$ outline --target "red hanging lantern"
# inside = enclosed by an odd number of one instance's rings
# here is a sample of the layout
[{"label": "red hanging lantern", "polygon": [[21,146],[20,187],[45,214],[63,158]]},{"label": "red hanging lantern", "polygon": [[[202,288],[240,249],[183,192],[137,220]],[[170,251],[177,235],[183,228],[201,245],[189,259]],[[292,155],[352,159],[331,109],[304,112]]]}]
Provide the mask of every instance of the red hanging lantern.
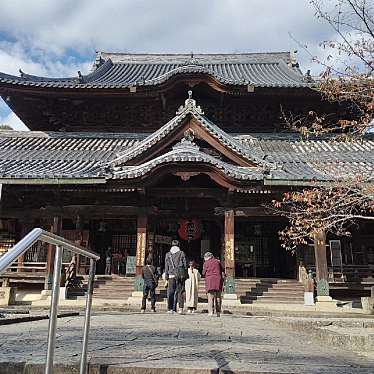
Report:
[{"label": "red hanging lantern", "polygon": [[201,234],[200,225],[200,221],[196,219],[182,219],[178,221],[179,228],[178,230],[178,234],[181,239],[189,242],[194,240],[198,240],[200,238]]}]

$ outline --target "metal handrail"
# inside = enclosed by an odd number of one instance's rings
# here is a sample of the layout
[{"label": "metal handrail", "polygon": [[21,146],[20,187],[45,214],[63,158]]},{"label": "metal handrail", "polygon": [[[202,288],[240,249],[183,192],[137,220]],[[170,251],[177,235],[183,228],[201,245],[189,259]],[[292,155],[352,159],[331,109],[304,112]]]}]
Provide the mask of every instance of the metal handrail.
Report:
[{"label": "metal handrail", "polygon": [[46,231],[40,228],[35,228],[14,246],[4,255],[0,259],[0,275],[5,272],[8,267],[28,250],[33,245],[38,241],[42,241],[49,244],[56,246],[53,279],[48,335],[47,353],[46,357],[45,374],[53,374],[53,366],[56,337],[57,317],[60,286],[63,248],[75,253],[90,258],[90,263],[89,274],[84,327],[82,351],[80,365],[80,374],[87,374],[87,359],[88,337],[89,332],[94,280],[96,267],[96,261],[101,258],[98,254],[61,237]]}]

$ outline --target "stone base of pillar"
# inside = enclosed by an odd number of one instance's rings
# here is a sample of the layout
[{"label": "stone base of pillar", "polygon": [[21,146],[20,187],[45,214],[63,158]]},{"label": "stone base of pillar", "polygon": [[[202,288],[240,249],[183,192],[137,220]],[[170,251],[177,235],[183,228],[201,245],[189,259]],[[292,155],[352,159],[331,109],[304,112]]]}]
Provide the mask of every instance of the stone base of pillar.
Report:
[{"label": "stone base of pillar", "polygon": [[313,306],[315,305],[314,298],[314,292],[304,292],[304,305],[307,306]]},{"label": "stone base of pillar", "polygon": [[50,300],[52,295],[52,290],[50,290],[44,289],[46,290],[42,290],[40,294],[40,300]]},{"label": "stone base of pillar", "polygon": [[60,287],[59,298],[59,300],[66,300],[67,298],[67,287]]},{"label": "stone base of pillar", "polygon": [[12,287],[0,287],[0,306],[7,306],[15,304],[15,294],[16,288]]},{"label": "stone base of pillar", "polygon": [[361,297],[361,301],[363,312],[366,314],[374,314],[374,297]]},{"label": "stone base of pillar", "polygon": [[52,290],[44,289],[46,290],[42,290],[41,293],[41,297],[45,299],[52,296]]},{"label": "stone base of pillar", "polygon": [[241,305],[241,301],[240,300],[236,294],[224,294],[222,300],[222,305],[225,306],[232,306]]},{"label": "stone base of pillar", "polygon": [[139,305],[140,308],[143,296],[143,292],[141,291],[133,291],[131,296],[127,299],[127,303],[128,303],[132,305]]},{"label": "stone base of pillar", "polygon": [[320,310],[327,310],[325,311],[332,310],[336,310],[337,306],[337,301],[333,299],[329,296],[317,296],[316,299],[316,308]]}]

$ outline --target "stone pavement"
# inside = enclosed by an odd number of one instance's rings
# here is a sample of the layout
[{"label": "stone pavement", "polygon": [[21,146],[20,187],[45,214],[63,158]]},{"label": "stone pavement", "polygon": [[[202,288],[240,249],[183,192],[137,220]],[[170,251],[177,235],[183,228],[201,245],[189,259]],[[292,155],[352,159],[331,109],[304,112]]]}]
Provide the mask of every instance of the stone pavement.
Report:
[{"label": "stone pavement", "polygon": [[[280,316],[288,315],[289,316],[334,316],[351,317],[356,316],[357,318],[370,317],[359,308],[339,307],[329,310],[321,310],[314,306],[305,306],[301,304],[272,303],[266,304],[250,304],[228,305],[223,302],[223,310],[229,313],[245,315]],[[93,298],[93,310],[97,312],[108,312],[113,311],[120,312],[139,311],[141,304],[141,299],[136,303],[129,303],[125,300],[112,299],[97,299]],[[85,299],[77,300],[59,300],[59,306],[60,310],[85,310]],[[29,305],[18,305],[21,307],[29,307],[36,310],[49,310],[50,306],[50,300],[38,300]],[[167,304],[164,302],[157,302],[157,308],[161,311],[167,311]],[[198,310],[207,310],[207,303],[199,303]]]},{"label": "stone pavement", "polygon": [[[307,332],[295,332],[268,317],[252,317],[225,315],[220,318],[212,318],[205,314],[183,315],[171,315],[164,313],[150,314],[128,313],[96,314],[92,318],[89,348],[90,372],[95,373],[179,373],[339,373],[374,373],[374,360],[355,353],[310,339]],[[4,362],[15,362],[44,363],[48,322],[44,320],[13,325],[0,326],[0,364],[0,373],[35,373],[39,371],[5,370]],[[58,326],[56,356],[56,363],[75,364],[79,361],[83,323],[83,316],[59,319]],[[65,370],[60,373],[74,372]],[[160,368],[170,368],[167,371]]]}]

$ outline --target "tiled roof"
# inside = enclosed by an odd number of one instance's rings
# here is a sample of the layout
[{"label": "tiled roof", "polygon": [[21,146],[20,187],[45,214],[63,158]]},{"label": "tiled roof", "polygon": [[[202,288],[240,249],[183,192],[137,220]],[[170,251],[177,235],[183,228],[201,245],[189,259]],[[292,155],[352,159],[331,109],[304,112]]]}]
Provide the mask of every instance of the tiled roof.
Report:
[{"label": "tiled roof", "polygon": [[138,141],[130,134],[118,136],[114,135],[108,137],[104,134],[81,134],[77,133],[69,134],[57,133],[0,131],[0,178],[34,178],[52,179],[65,178],[88,178],[99,177],[101,173],[100,168],[103,162],[111,160],[115,154],[130,147]]},{"label": "tiled roof", "polygon": [[[102,166],[130,147],[134,147],[146,138],[147,134],[102,134],[98,133],[86,134],[0,131],[0,182],[7,183],[4,179],[9,179],[13,180],[25,178],[43,179],[47,184],[49,180],[61,178],[83,179],[90,178],[112,178],[114,172]],[[320,139],[303,141],[291,134],[278,135],[274,134],[252,134],[248,135],[234,135],[236,140],[250,147],[258,147],[263,151],[266,160],[278,166],[265,177],[268,183],[275,183],[286,184],[296,182],[306,182],[314,179],[322,181],[332,180],[336,177],[345,177],[355,174],[361,174],[372,179],[374,175],[374,136],[369,135],[360,142],[352,143],[343,143],[326,139]],[[258,174],[259,169],[253,169],[249,172],[257,179],[263,180],[264,174]],[[232,167],[237,171],[243,169]]]},{"label": "tiled roof", "polygon": [[0,83],[7,84],[39,87],[72,88],[84,89],[91,88],[125,88],[133,86],[151,86],[160,84],[165,82],[170,78],[178,74],[193,73],[207,74],[223,84],[245,86],[249,84],[259,87],[305,87],[309,86],[290,54],[285,52],[279,53],[216,54],[199,54],[194,56],[182,54],[171,55],[159,54],[120,54],[99,52],[97,56],[94,70],[90,74],[69,78],[53,78],[39,77],[21,73],[21,77],[0,73]]},{"label": "tiled roof", "polygon": [[157,166],[171,163],[175,164],[194,163],[200,163],[211,166],[228,177],[238,180],[261,180],[263,176],[263,169],[255,167],[248,168],[246,167],[240,167],[230,164],[201,151],[197,145],[193,141],[182,139],[182,141],[174,146],[172,150],[145,163],[138,166],[114,166],[112,169],[112,173],[111,178],[116,179],[129,179],[142,177],[154,170]]},{"label": "tiled roof", "polygon": [[238,141],[233,137],[225,132],[206,117],[205,118],[204,113],[200,107],[196,105],[196,101],[192,97],[192,91],[188,91],[189,97],[185,102],[185,105],[180,107],[177,112],[175,117],[159,129],[150,135],[133,147],[128,149],[124,152],[119,154],[111,163],[115,165],[122,164],[138,156],[157,144],[180,125],[185,118],[189,115],[195,118],[197,122],[201,127],[221,144],[229,149],[234,153],[242,157],[248,161],[270,168],[272,165],[268,162],[264,160],[264,155],[262,151],[259,147],[255,146],[248,147],[242,143]]},{"label": "tiled roof", "polygon": [[250,137],[246,136],[238,136],[237,138],[250,146],[255,145],[259,146],[266,155],[266,160],[283,166],[282,171],[278,171],[273,179],[288,180],[308,180],[313,179],[323,181],[332,180],[337,178],[342,179],[360,175],[367,179],[374,180],[374,135],[368,135],[362,140],[354,142],[343,142],[335,140],[330,137],[326,137],[317,139],[301,140],[299,136],[293,136],[289,134],[278,135],[274,134],[254,134]]}]

